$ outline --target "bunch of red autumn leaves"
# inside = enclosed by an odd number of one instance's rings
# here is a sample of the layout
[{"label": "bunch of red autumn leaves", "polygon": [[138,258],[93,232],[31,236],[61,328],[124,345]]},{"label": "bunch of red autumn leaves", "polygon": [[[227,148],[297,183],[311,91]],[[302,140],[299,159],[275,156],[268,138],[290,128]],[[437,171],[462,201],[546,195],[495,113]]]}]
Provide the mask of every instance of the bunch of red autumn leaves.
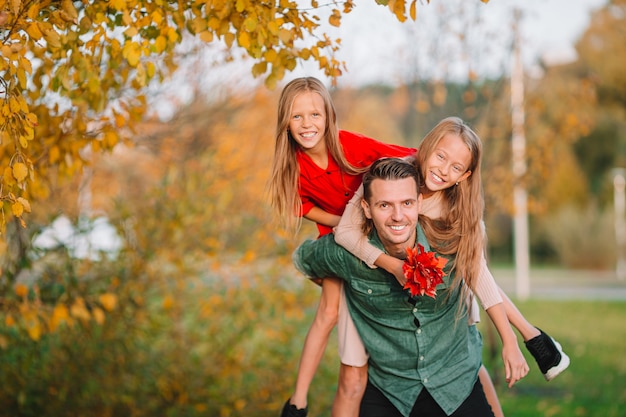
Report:
[{"label": "bunch of red autumn leaves", "polygon": [[407,280],[404,287],[410,291],[411,296],[425,295],[434,298],[436,297],[436,288],[438,284],[442,284],[444,273],[443,269],[448,260],[444,258],[439,258],[435,256],[435,252],[426,252],[421,244],[417,244],[417,248],[407,248],[407,257],[403,266],[404,275]]}]

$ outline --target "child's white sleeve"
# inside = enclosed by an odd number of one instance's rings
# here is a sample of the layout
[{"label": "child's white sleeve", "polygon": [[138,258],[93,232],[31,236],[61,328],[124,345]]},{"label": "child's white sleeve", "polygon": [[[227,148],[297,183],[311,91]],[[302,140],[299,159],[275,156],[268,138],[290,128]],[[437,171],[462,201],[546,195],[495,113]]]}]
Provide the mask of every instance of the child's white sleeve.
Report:
[{"label": "child's white sleeve", "polygon": [[481,263],[479,273],[476,280],[474,292],[480,301],[484,309],[486,310],[495,305],[503,302],[501,294],[493,276],[487,266],[487,264],[484,253],[481,258]]},{"label": "child's white sleeve", "polygon": [[363,193],[363,186],[361,185],[347,205],[338,225],[335,227],[334,232],[335,241],[351,253],[366,263],[371,268],[377,268],[374,264],[375,260],[384,252],[371,244],[368,239],[363,233],[362,228],[364,220],[361,204]]}]

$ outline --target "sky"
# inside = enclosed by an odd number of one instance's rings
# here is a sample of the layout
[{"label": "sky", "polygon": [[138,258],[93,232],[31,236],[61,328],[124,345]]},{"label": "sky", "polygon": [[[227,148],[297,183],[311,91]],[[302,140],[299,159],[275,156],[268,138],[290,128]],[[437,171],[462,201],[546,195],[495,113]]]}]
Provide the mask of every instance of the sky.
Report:
[{"label": "sky", "polygon": [[[333,32],[333,36],[342,38],[342,47],[339,58],[347,63],[348,71],[340,80],[340,85],[358,85],[375,82],[393,83],[404,76],[398,63],[407,62],[407,55],[413,54],[413,62],[422,62],[421,73],[428,73],[428,50],[431,56],[436,53],[443,34],[451,32],[438,25],[437,13],[440,8],[461,10],[467,20],[478,22],[465,29],[458,25],[464,33],[471,33],[474,45],[478,45],[472,68],[485,75],[507,72],[511,62],[510,55],[506,54],[512,43],[513,8],[523,11],[520,26],[521,45],[525,68],[531,74],[537,74],[539,59],[554,63],[574,60],[576,56],[573,45],[582,34],[589,23],[592,11],[606,4],[608,0],[491,0],[485,4],[478,0],[431,0],[429,4],[424,0],[418,4],[416,21],[399,22],[384,6],[377,5],[374,0],[359,0],[354,10],[343,17],[341,27]],[[303,64],[293,73],[292,77],[307,74],[324,77],[312,64]],[[449,61],[463,61],[463,50],[451,50]],[[467,74],[467,62],[458,64],[457,71]],[[445,70],[455,78],[454,71],[449,62]],[[421,57],[417,56],[420,46],[423,51]]]}]

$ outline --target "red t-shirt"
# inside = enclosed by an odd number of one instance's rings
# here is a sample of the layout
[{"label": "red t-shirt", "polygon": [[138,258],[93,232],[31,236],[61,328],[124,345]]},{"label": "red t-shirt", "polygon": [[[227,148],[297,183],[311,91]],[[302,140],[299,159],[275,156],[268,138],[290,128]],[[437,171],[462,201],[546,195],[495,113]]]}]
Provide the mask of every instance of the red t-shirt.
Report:
[{"label": "red t-shirt", "polygon": [[[299,192],[302,202],[302,216],[306,215],[313,207],[318,207],[331,214],[341,215],[347,203],[361,183],[362,175],[351,175],[341,172],[339,167],[329,154],[327,169],[322,169],[312,161],[310,157],[298,149],[296,155],[300,170],[299,187]],[[339,139],[346,157],[351,164],[357,167],[367,167],[382,157],[402,157],[416,153],[416,149],[383,143],[356,133],[340,130]],[[332,232],[332,227],[317,224],[321,236]]]}]

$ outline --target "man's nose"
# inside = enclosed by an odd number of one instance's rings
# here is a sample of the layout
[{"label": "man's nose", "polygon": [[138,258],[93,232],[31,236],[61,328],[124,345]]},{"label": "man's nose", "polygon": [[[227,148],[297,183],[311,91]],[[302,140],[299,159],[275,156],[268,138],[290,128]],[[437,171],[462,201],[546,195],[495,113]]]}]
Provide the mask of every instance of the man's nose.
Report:
[{"label": "man's nose", "polygon": [[395,220],[400,220],[403,218],[403,214],[401,206],[397,205],[396,204],[393,208],[392,213],[392,219]]}]

